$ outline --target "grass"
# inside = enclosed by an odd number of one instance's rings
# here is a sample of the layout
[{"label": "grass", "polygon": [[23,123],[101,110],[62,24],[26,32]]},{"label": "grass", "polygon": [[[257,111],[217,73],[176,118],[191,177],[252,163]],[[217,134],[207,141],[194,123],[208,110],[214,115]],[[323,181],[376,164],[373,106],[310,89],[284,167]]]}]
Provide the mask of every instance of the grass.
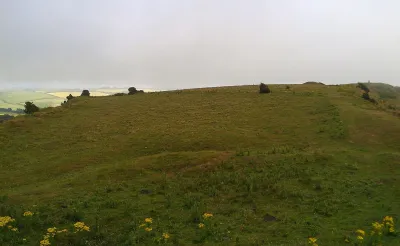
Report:
[{"label": "grass", "polygon": [[[357,229],[367,230],[373,221],[381,221],[384,216],[392,216],[399,229],[400,205],[399,175],[400,155],[400,119],[389,112],[360,98],[360,92],[354,85],[332,86],[310,85],[291,85],[289,90],[283,85],[271,85],[272,94],[257,94],[257,86],[226,87],[150,93],[121,97],[76,98],[63,107],[48,108],[32,116],[22,116],[0,125],[0,175],[1,185],[0,216],[20,216],[26,210],[38,213],[34,227],[20,227],[19,238],[26,237],[26,245],[37,245],[48,227],[67,227],[78,221],[83,221],[93,229],[77,239],[61,240],[56,245],[143,245],[151,245],[166,232],[171,238],[158,242],[176,245],[307,245],[308,237],[316,237],[319,245],[344,245],[345,238],[354,236]],[[383,237],[384,245],[398,245],[399,236]],[[147,217],[153,218],[152,231],[148,232],[140,226]],[[206,220],[201,216],[205,213],[213,213],[212,219]],[[204,228],[199,228],[200,223],[206,224]]]}]

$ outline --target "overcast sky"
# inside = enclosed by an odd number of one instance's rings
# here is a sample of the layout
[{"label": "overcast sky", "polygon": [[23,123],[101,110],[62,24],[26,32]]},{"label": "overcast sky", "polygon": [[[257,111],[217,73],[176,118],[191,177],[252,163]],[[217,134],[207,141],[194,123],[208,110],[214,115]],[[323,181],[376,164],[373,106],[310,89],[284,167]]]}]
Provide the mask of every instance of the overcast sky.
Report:
[{"label": "overcast sky", "polygon": [[400,1],[394,0],[103,0],[0,0],[0,87],[15,85],[32,86],[123,85],[152,88],[181,88],[225,85],[267,83],[300,83],[310,80],[332,83],[347,83],[370,80],[385,82],[400,86]]}]

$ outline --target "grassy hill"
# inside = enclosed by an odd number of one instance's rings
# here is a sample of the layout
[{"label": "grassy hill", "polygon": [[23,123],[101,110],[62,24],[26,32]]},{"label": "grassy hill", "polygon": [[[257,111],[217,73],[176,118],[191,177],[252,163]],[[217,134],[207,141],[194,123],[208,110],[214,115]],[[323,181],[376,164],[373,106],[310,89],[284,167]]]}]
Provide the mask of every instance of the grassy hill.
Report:
[{"label": "grassy hill", "polygon": [[[316,237],[318,245],[344,245],[347,239],[352,246],[357,241],[355,231],[360,228],[369,234],[363,238],[365,243],[370,239],[371,223],[388,216],[394,217],[396,232],[400,227],[400,168],[400,119],[396,114],[396,109],[387,109],[384,104],[375,105],[361,98],[359,89],[354,85],[329,86],[308,84],[304,85],[271,85],[272,94],[258,94],[258,86],[225,87],[149,93],[117,97],[75,98],[62,107],[49,108],[30,116],[21,116],[0,125],[0,196],[0,216],[10,216],[16,219],[14,227],[18,227],[19,233],[4,229],[0,239],[11,245],[37,245],[49,227],[68,228],[79,220],[90,226],[90,232],[79,232],[75,234],[57,234],[55,245],[151,245],[155,244],[188,245],[203,243],[207,245],[307,245],[308,237]],[[384,245],[399,245],[400,237],[395,234],[382,237]],[[33,216],[22,217],[24,211],[34,212]],[[211,218],[203,218],[204,213],[214,214]],[[152,218],[152,223],[144,223],[145,218]],[[162,233],[168,233],[169,239],[163,239]]]}]

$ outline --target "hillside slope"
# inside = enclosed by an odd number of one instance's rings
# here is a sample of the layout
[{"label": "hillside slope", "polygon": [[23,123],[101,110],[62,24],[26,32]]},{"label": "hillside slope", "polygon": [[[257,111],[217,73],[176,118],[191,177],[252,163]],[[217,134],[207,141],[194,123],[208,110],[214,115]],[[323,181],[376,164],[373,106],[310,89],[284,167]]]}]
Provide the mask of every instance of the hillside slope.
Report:
[{"label": "hillside slope", "polygon": [[[360,98],[356,85],[331,86],[311,85],[295,85],[288,89],[281,85],[273,85],[271,94],[257,94],[257,86],[226,87],[152,93],[118,97],[77,98],[62,107],[46,109],[32,116],[22,116],[0,125],[0,196],[0,216],[10,214],[16,217],[27,209],[39,213],[37,225],[31,231],[20,228],[29,245],[35,245],[49,226],[61,227],[82,219],[94,229],[84,237],[59,241],[56,245],[150,245],[153,238],[166,231],[172,236],[166,241],[178,245],[188,245],[207,242],[211,245],[306,245],[308,237],[317,237],[319,245],[343,245],[344,238],[360,228],[367,230],[373,221],[381,220],[387,214],[398,220],[400,215],[400,118]],[[153,230],[147,233],[139,226],[145,217],[153,217]],[[398,245],[399,237],[384,238],[385,245]],[[214,224],[204,220],[201,215],[206,212],[212,213]],[[205,228],[197,227],[204,222]],[[16,246],[19,239],[13,239]]]}]

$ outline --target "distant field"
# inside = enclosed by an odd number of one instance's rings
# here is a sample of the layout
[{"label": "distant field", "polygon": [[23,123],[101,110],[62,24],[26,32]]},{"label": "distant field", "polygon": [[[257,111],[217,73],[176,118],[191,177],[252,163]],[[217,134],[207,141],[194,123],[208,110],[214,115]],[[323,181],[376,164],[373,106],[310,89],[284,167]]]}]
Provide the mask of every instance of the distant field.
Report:
[{"label": "distant field", "polygon": [[23,108],[23,104],[14,104],[8,103],[4,101],[0,98],[0,108],[10,108],[14,109],[14,110],[19,108]]},{"label": "distant field", "polygon": [[19,114],[11,112],[0,112],[0,115],[10,115],[15,116],[19,115]]},{"label": "distant field", "polygon": [[109,94],[123,92],[128,92],[128,89],[126,88],[113,88],[108,89],[104,88],[106,89],[97,89],[96,92],[103,92]]},{"label": "distant field", "polygon": [[[67,90],[63,91],[59,91],[47,92],[43,90],[38,91],[6,91],[0,92],[0,108],[11,108],[13,109],[24,108],[24,103],[27,101],[31,101],[41,108],[46,107],[50,107],[59,106],[66,98],[70,93],[74,96],[80,96],[82,91],[69,91]],[[124,89],[99,89],[102,91],[91,91],[91,96],[106,96],[118,92],[124,91]]]},{"label": "distant field", "polygon": [[[49,95],[64,99],[70,94],[72,94],[74,96],[80,96],[82,92],[78,91],[72,91],[74,92],[66,91],[59,91],[61,92],[56,92],[46,93]],[[89,95],[94,96],[106,96],[112,93],[105,93],[101,91],[93,91],[89,93],[91,94]]]}]

